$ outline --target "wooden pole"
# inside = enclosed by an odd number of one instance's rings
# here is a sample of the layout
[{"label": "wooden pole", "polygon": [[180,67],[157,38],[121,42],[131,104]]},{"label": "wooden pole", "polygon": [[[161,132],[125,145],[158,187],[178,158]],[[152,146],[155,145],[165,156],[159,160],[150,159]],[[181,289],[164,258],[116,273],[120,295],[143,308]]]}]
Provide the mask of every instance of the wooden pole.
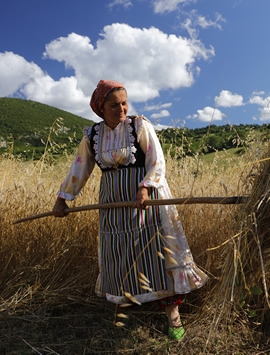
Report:
[{"label": "wooden pole", "polygon": [[[239,204],[243,203],[247,200],[247,196],[234,196],[230,197],[196,197],[182,198],[168,199],[148,200],[144,202],[144,206],[165,205],[172,205],[195,204]],[[64,210],[65,213],[69,213],[99,209],[104,209],[122,207],[134,207],[135,201],[122,201],[118,202],[103,204],[97,204],[81,206],[76,207],[72,208],[68,208]],[[47,212],[27,217],[20,219],[14,221],[13,224],[17,224],[23,222],[41,218],[51,216],[53,216],[53,211]]]}]

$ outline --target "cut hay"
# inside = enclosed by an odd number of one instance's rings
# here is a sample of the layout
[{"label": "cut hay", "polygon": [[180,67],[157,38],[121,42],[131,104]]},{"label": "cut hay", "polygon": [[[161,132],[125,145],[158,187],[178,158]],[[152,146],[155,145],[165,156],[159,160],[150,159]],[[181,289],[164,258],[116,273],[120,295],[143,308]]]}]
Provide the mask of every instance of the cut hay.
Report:
[{"label": "cut hay", "polygon": [[[200,316],[210,329],[206,345],[211,347],[211,343],[218,333],[221,340],[230,329],[234,337],[236,328],[242,335],[239,345],[239,352],[246,341],[244,334],[253,342],[254,331],[261,335],[264,340],[269,335],[270,321],[270,301],[268,292],[270,285],[270,148],[264,158],[257,162],[250,164],[251,170],[247,177],[252,177],[250,195],[235,218],[235,235],[226,242],[219,246],[222,251],[221,269],[222,273],[220,280],[213,289],[205,302],[204,309]],[[258,337],[254,342],[254,349],[258,344]]]}]

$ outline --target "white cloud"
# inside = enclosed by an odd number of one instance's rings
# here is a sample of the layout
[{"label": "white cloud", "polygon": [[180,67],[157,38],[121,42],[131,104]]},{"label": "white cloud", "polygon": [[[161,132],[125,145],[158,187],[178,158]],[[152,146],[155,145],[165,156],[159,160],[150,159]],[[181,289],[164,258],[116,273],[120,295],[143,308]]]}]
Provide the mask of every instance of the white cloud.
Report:
[{"label": "white cloud", "polygon": [[44,76],[38,80],[34,80],[25,85],[21,91],[27,98],[32,100],[42,102],[52,106],[58,107],[62,109],[76,114],[85,117],[89,117],[90,110],[89,105],[89,98],[85,96],[81,90],[77,88],[77,81],[75,77],[67,77],[62,78],[58,81],[54,81],[50,76]]},{"label": "white cloud", "polygon": [[164,130],[170,128],[175,128],[175,127],[167,125],[157,124],[153,124],[154,129],[157,130]]},{"label": "white cloud", "polygon": [[19,90],[26,98],[52,105],[92,119],[96,118],[89,107],[90,96],[100,79],[114,79],[123,83],[127,88],[130,103],[139,102],[146,102],[159,96],[161,90],[191,87],[198,72],[198,67],[194,65],[197,60],[202,59],[207,60],[215,54],[213,48],[207,49],[201,41],[179,37],[175,35],[169,35],[153,27],[146,29],[134,28],[128,25],[116,23],[109,26],[105,26],[95,47],[91,42],[90,38],[73,33],[65,37],[60,37],[46,45],[44,59],[60,61],[68,68],[74,69],[74,76],[61,78],[56,81],[34,63],[28,62],[23,58],[13,53],[0,53],[0,96],[11,96]]},{"label": "white cloud", "polygon": [[176,10],[177,9],[179,4],[187,4],[196,2],[196,0],[155,0],[152,2],[154,7],[154,12],[157,13],[171,12]]},{"label": "white cloud", "polygon": [[254,91],[251,96],[251,97],[256,96],[264,96],[265,94],[265,92],[263,91]]},{"label": "white cloud", "polygon": [[212,27],[216,28],[220,30],[222,29],[221,22],[225,22],[225,19],[220,15],[222,14],[216,13],[214,21],[207,18],[201,15],[198,16],[197,20],[198,26],[202,27],[204,29]]},{"label": "white cloud", "polygon": [[189,34],[191,38],[197,38],[198,36],[198,28],[207,29],[212,27],[217,29],[222,30],[222,23],[226,22],[227,21],[223,18],[221,14],[217,13],[215,15],[214,20],[211,20],[211,19],[201,15],[195,10],[193,10],[188,13],[185,13],[186,19],[181,23],[181,27],[185,29]]},{"label": "white cloud", "polygon": [[110,8],[112,8],[117,5],[123,6],[124,8],[128,8],[133,6],[132,1],[128,0],[114,0],[107,6]]},{"label": "white cloud", "polygon": [[169,117],[170,115],[169,111],[165,110],[163,110],[158,113],[152,114],[150,117],[153,119],[159,119],[165,117]]},{"label": "white cloud", "polygon": [[66,37],[61,37],[49,43],[46,47],[45,57],[64,62],[66,66],[74,68],[79,87],[85,92],[96,85],[100,78],[107,78],[116,79],[123,82],[127,86],[129,97],[134,101],[141,102],[158,96],[160,89],[188,87],[194,83],[193,62],[201,57],[207,59],[215,54],[213,49],[206,49],[201,42],[166,34],[155,28],[145,29],[133,28],[125,24],[113,24],[105,27],[95,49],[88,38],[73,33]]},{"label": "white cloud", "polygon": [[187,117],[188,118],[198,119],[199,121],[206,122],[221,121],[225,115],[218,109],[207,106],[202,110],[197,110],[197,114]]},{"label": "white cloud", "polygon": [[218,107],[231,107],[240,106],[244,105],[242,96],[238,94],[234,94],[227,90],[222,90],[220,94],[220,95],[215,97],[215,102]]},{"label": "white cloud", "polygon": [[259,120],[263,122],[269,121],[270,119],[270,96],[265,95],[265,93],[263,92],[254,92],[251,97],[249,101],[250,104],[255,104],[261,107],[258,109],[259,113],[259,117],[254,117],[255,120]]},{"label": "white cloud", "polygon": [[144,111],[151,111],[156,110],[156,111],[161,109],[168,108],[172,106],[172,103],[163,103],[165,104],[155,105],[147,105],[144,107]]},{"label": "white cloud", "polygon": [[270,96],[268,96],[262,97],[266,94],[263,92],[259,92],[257,93],[253,93],[249,101],[250,104],[256,104],[263,107],[269,106],[270,100]]},{"label": "white cloud", "polygon": [[233,5],[233,9],[234,8],[238,6],[242,3],[242,0],[237,0],[239,1],[235,1]]},{"label": "white cloud", "polygon": [[37,65],[32,62],[28,62],[22,57],[11,52],[6,52],[4,53],[0,53],[0,96],[9,96],[13,94],[21,87],[27,83],[30,82],[36,78],[41,78],[45,75],[41,69]]},{"label": "white cloud", "polygon": [[270,109],[269,105],[267,106],[266,106],[259,110],[260,111],[260,115],[259,120],[263,122],[266,122],[270,120]]},{"label": "white cloud", "polygon": [[0,53],[0,96],[11,96],[18,92],[24,97],[31,100],[41,102],[73,113],[85,117],[95,119],[96,116],[92,115],[89,106],[89,97],[84,95],[82,91],[77,88],[77,81],[75,77],[66,78],[62,78],[58,81],[56,81],[35,64],[31,62],[27,62],[24,58],[11,52],[7,52],[5,53]]}]

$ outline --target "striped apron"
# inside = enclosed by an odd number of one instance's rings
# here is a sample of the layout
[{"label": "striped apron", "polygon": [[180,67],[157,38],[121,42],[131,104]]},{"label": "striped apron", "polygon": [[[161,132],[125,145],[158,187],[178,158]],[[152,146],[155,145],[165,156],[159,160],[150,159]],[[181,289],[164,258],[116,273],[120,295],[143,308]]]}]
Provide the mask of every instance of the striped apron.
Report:
[{"label": "striped apron", "polygon": [[[99,241],[99,259],[100,269],[99,282],[100,292],[117,296],[122,296],[126,292],[135,295],[140,295],[149,292],[140,280],[142,274],[150,281],[149,286],[154,292],[166,289],[165,269],[164,260],[157,255],[162,252],[162,232],[160,211],[158,206],[150,206],[145,210],[129,207],[113,208],[100,210]],[[141,167],[127,168],[102,172],[100,188],[99,203],[108,203],[124,201],[135,201],[139,183],[145,177],[145,168]],[[150,198],[155,199],[159,198],[157,189],[152,188],[149,190]]]}]

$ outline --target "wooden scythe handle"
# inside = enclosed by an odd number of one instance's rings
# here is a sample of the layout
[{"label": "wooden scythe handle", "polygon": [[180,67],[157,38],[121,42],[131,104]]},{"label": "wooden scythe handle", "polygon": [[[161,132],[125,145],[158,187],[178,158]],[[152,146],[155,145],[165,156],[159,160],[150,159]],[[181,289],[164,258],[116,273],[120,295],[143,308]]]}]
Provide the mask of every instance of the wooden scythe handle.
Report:
[{"label": "wooden scythe handle", "polygon": [[[239,204],[243,203],[247,200],[247,196],[234,196],[230,197],[196,197],[182,198],[168,199],[148,200],[143,203],[147,206],[160,205],[172,205],[195,204]],[[64,210],[67,214],[68,213],[100,209],[104,209],[122,207],[134,207],[134,201],[122,201],[118,202],[103,204],[97,204],[81,206],[76,207],[72,208],[68,208]],[[49,216],[53,216],[53,211],[47,212],[27,217],[20,219],[14,221],[13,224],[17,224],[23,222],[41,218]]]}]

